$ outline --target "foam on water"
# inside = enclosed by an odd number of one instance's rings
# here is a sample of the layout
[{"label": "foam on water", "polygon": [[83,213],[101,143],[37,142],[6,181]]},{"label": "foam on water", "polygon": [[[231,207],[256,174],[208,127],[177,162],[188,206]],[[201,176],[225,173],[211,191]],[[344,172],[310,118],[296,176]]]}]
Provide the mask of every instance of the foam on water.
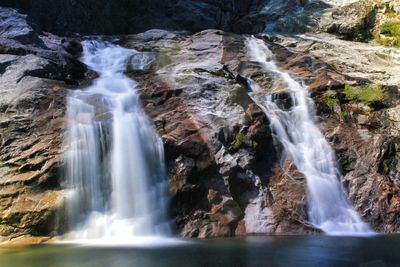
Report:
[{"label": "foam on water", "polygon": [[303,173],[307,181],[309,220],[315,226],[332,235],[362,235],[374,233],[367,224],[363,222],[356,212],[352,209],[347,200],[340,182],[341,174],[337,166],[334,152],[315,123],[314,102],[310,97],[306,87],[295,80],[287,73],[280,70],[273,60],[273,55],[264,42],[251,36],[245,43],[251,60],[260,64],[264,70],[274,73],[277,79],[284,83],[291,96],[292,107],[288,109],[280,107],[273,95],[268,95],[252,80],[248,78],[252,97],[264,111],[268,118],[275,138],[284,148],[284,155],[288,155],[299,171]]},{"label": "foam on water", "polygon": [[107,43],[94,41],[83,41],[83,62],[100,75],[92,85],[84,90],[76,90],[69,93],[67,103],[67,117],[68,123],[64,143],[67,149],[64,155],[65,166],[66,186],[69,190],[67,198],[67,214],[70,233],[65,236],[67,240],[112,244],[140,243],[144,240],[160,241],[160,237],[170,236],[170,226],[167,217],[167,179],[165,170],[163,144],[152,123],[147,117],[142,108],[136,92],[136,83],[124,74],[128,64],[132,69],[142,69],[154,59],[150,54],[142,53]]}]

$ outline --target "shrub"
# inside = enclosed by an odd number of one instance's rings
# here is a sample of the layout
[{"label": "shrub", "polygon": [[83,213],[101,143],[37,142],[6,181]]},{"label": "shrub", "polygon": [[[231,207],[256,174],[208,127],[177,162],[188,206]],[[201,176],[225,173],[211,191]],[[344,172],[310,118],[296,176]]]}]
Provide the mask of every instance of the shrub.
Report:
[{"label": "shrub", "polygon": [[351,100],[355,100],[363,103],[369,106],[378,104],[383,102],[386,98],[386,94],[384,90],[380,87],[378,86],[369,86],[362,88],[356,88],[349,85],[346,85],[344,89],[344,93],[347,99]]},{"label": "shrub", "polygon": [[395,47],[400,47],[400,38],[383,37],[380,35],[376,35],[375,38],[376,41],[380,44],[384,46]]},{"label": "shrub", "polygon": [[375,35],[375,40],[380,44],[386,46],[400,47],[400,21],[398,20],[391,20],[384,22],[380,27],[380,33]]},{"label": "shrub", "polygon": [[399,21],[391,20],[383,23],[380,27],[380,33],[384,35],[391,36],[391,37],[400,36],[400,23]]},{"label": "shrub", "polygon": [[386,16],[390,18],[394,18],[398,16],[398,14],[392,9],[387,9],[385,13]]}]

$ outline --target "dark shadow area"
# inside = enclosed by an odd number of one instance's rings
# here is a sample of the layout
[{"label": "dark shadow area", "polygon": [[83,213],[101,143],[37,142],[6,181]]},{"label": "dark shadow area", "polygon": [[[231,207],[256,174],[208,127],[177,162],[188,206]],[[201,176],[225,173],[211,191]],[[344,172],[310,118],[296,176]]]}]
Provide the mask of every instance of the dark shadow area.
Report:
[{"label": "dark shadow area", "polygon": [[188,30],[194,32],[211,28],[244,33],[251,33],[260,31],[263,27],[262,22],[258,20],[258,13],[269,0],[251,0],[247,1],[235,0],[218,1],[170,0],[58,0],[51,1],[43,0],[28,1],[23,0],[3,0],[1,6],[16,8],[20,12],[28,15],[42,30],[64,36],[85,35],[110,35],[139,33],[154,28],[169,30]]}]

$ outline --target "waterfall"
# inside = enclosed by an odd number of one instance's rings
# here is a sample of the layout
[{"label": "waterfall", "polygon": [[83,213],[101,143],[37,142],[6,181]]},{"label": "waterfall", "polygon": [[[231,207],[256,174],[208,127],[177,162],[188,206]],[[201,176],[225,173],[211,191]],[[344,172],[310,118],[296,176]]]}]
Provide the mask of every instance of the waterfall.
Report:
[{"label": "waterfall", "polygon": [[66,185],[69,193],[66,200],[68,221],[72,231],[67,238],[77,240],[111,240],[117,242],[128,242],[143,237],[167,236],[171,233],[167,217],[167,181],[164,163],[163,143],[141,107],[139,98],[136,93],[136,82],[123,75],[129,63],[132,69],[142,69],[154,59],[150,55],[107,43],[94,41],[84,41],[82,61],[100,75],[91,86],[83,90],[70,90],[67,100],[67,129],[64,142],[67,150],[64,154]]},{"label": "waterfall", "polygon": [[308,93],[307,88],[296,81],[287,73],[281,71],[274,62],[272,53],[262,40],[252,37],[246,40],[246,46],[251,60],[260,64],[265,71],[272,72],[280,82],[283,82],[290,93],[292,105],[290,109],[282,108],[272,94],[266,95],[254,81],[248,78],[252,97],[263,110],[268,118],[275,140],[281,144],[284,150],[284,155],[288,155],[294,163],[299,171],[303,173],[306,179],[308,198],[308,213],[310,222],[316,227],[328,234],[337,235],[369,234],[373,233],[369,226],[363,222],[356,212],[349,205],[340,182],[341,174],[337,166],[334,152],[315,123],[314,104]]}]

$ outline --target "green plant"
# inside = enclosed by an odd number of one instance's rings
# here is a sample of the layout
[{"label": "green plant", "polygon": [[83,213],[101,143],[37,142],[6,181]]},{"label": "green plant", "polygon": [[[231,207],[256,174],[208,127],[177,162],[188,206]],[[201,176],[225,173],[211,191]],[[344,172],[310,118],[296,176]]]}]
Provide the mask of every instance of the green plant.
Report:
[{"label": "green plant", "polygon": [[335,106],[340,104],[340,102],[335,93],[333,92],[326,92],[322,97],[322,101],[327,105],[331,107]]},{"label": "green plant", "polygon": [[383,172],[384,174],[388,174],[390,172],[390,168],[388,160],[384,160],[383,163]]},{"label": "green plant", "polygon": [[398,14],[392,9],[387,9],[385,13],[386,16],[390,18],[394,18],[397,17]]},{"label": "green plant", "polygon": [[375,41],[376,41],[380,44],[384,46],[393,47],[400,47],[400,38],[394,38],[382,36],[378,34],[379,35],[375,35]]},{"label": "green plant", "polygon": [[339,114],[338,113],[340,119],[343,120],[344,120],[346,116],[346,112],[342,111],[340,111]]},{"label": "green plant", "polygon": [[239,132],[235,135],[234,139],[231,144],[231,149],[238,150],[241,146],[245,138],[245,134],[241,132]]},{"label": "green plant", "polygon": [[374,39],[380,44],[386,46],[400,47],[400,21],[398,20],[392,20],[394,19],[387,21],[382,24],[379,29],[380,33],[378,33],[374,35]]},{"label": "green plant", "polygon": [[383,23],[380,27],[380,33],[384,35],[391,36],[393,37],[400,36],[400,22],[396,20],[391,20]]},{"label": "green plant", "polygon": [[346,84],[344,88],[344,93],[347,99],[352,100],[354,100],[355,99],[357,95],[356,91],[357,89],[347,84]]},{"label": "green plant", "polygon": [[384,90],[380,87],[378,86],[368,86],[363,88],[359,88],[353,87],[349,85],[346,85],[344,89],[344,93],[347,99],[361,102],[369,106],[377,104],[383,102],[386,98],[386,94]]}]

